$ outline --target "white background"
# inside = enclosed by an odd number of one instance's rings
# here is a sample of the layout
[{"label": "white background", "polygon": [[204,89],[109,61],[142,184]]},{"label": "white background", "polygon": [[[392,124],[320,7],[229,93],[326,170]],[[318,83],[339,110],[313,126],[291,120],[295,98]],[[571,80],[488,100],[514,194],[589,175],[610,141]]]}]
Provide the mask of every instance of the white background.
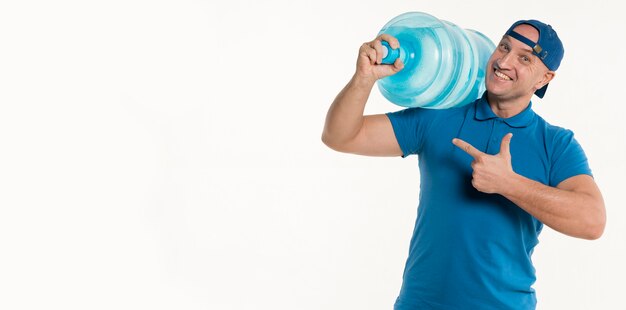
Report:
[{"label": "white background", "polygon": [[[419,179],[416,159],[361,157],[333,152],[319,141],[327,108],[353,73],[359,44],[370,40],[389,19],[408,11],[423,11],[466,28],[479,30],[496,42],[514,20],[536,18],[554,25],[567,49],[563,63],[544,100],[535,99],[534,109],[548,121],[573,130],[587,154],[606,203],[609,218],[604,236],[595,242],[574,239],[545,228],[533,258],[537,269],[538,309],[626,309],[624,293],[626,274],[626,211],[622,177],[626,174],[626,127],[624,123],[625,21],[619,1],[368,1],[250,1],[1,1],[0,8],[0,309],[390,309],[397,295],[416,213]],[[386,100],[374,89],[366,113],[380,113],[400,109]]]}]

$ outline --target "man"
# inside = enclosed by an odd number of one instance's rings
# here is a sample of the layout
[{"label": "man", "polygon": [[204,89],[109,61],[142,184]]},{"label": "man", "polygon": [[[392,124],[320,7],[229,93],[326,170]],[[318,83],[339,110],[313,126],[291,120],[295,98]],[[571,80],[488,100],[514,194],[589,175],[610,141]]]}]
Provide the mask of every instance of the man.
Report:
[{"label": "man", "polygon": [[355,75],[337,97],[329,109],[322,138],[323,142],[334,150],[370,156],[399,156],[418,155],[421,180],[418,214],[403,277],[403,284],[394,309],[535,309],[536,301],[534,290],[535,274],[531,256],[543,224],[567,235],[588,239],[599,239],[605,227],[605,209],[602,196],[592,177],[584,152],[569,130],[550,125],[533,111],[530,100],[534,93],[542,98],[562,59],[564,47],[552,27],[536,20],[515,22],[505,34],[487,63],[486,91],[483,97],[464,107],[442,110],[411,108],[388,114],[363,116],[364,106],[376,80],[403,70],[403,65],[399,59],[392,65],[381,65],[382,51],[381,40],[388,41],[393,49],[400,45],[394,37],[384,34],[360,47]]}]

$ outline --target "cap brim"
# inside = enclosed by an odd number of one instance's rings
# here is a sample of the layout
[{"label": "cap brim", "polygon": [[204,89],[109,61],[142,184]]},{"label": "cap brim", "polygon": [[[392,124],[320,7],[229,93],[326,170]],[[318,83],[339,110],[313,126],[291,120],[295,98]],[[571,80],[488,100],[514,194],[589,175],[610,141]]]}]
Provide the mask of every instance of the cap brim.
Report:
[{"label": "cap brim", "polygon": [[547,88],[549,84],[546,84],[545,86],[539,89],[535,92],[535,96],[536,94],[539,98],[543,98],[547,89]]}]

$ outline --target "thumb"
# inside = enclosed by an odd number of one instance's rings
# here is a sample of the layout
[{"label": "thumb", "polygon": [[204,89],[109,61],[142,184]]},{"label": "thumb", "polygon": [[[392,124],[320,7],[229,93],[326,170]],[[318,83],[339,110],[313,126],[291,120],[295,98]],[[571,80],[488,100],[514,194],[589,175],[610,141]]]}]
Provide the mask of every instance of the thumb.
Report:
[{"label": "thumb", "polygon": [[503,137],[499,154],[509,157],[510,157],[510,143],[513,135],[512,133],[508,133]]}]

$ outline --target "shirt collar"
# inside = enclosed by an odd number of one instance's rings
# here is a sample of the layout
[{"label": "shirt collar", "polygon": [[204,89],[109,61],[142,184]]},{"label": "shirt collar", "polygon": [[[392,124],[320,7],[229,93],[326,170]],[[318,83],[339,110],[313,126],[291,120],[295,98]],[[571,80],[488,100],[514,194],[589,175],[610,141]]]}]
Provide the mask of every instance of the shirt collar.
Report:
[{"label": "shirt collar", "polygon": [[528,106],[522,111],[514,116],[507,118],[501,118],[496,115],[492,110],[487,100],[487,92],[485,92],[483,96],[475,102],[475,119],[482,121],[495,118],[501,120],[511,127],[517,127],[519,128],[526,127],[531,124],[534,119],[535,114],[532,108],[532,102],[529,102]]}]

